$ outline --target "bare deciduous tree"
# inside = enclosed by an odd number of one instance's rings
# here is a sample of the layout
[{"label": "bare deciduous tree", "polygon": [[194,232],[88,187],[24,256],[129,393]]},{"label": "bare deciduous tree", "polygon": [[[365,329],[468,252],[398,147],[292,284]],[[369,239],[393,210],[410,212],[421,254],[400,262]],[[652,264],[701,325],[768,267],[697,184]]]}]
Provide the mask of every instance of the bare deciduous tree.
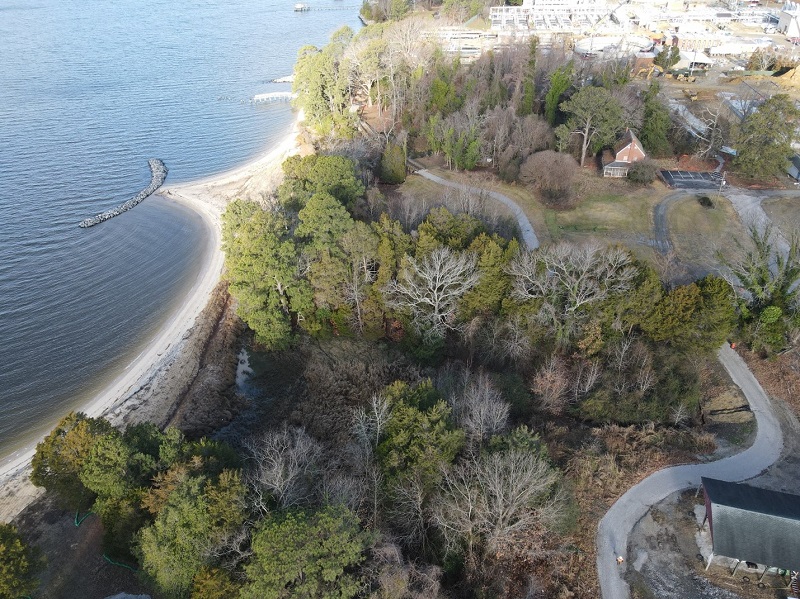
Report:
[{"label": "bare deciduous tree", "polygon": [[513,296],[523,301],[540,298],[544,300],[537,317],[540,322],[554,330],[557,342],[564,343],[571,339],[582,319],[582,309],[602,301],[612,295],[625,292],[631,289],[637,271],[630,253],[622,248],[606,247],[592,243],[579,245],[562,243],[530,252],[520,252],[509,265],[508,271],[514,278]]},{"label": "bare deciduous tree", "polygon": [[569,387],[569,374],[566,362],[563,358],[557,355],[552,355],[534,375],[531,386],[532,390],[540,399],[544,408],[554,414],[561,414],[566,406],[566,394]]},{"label": "bare deciduous tree", "polygon": [[404,546],[418,548],[426,545],[429,532],[429,522],[427,518],[427,505],[429,496],[419,475],[414,474],[402,478],[399,483],[393,486],[391,494],[392,498],[390,516],[395,533],[399,535],[399,539]]},{"label": "bare deciduous tree", "polygon": [[440,588],[441,570],[435,566],[426,566],[421,568],[412,562],[406,562],[399,546],[393,543],[384,542],[373,547],[371,552],[373,560],[367,567],[372,567],[374,572],[371,578],[377,582],[380,589],[379,593],[370,596],[383,599],[438,599],[440,595]]},{"label": "bare deciduous tree", "polygon": [[245,441],[244,445],[253,463],[247,478],[256,509],[264,513],[269,512],[272,501],[283,509],[298,506],[311,500],[316,493],[315,484],[322,452],[321,446],[302,429],[287,427],[277,431],[271,431],[258,438]]},{"label": "bare deciduous tree", "polygon": [[369,447],[374,450],[378,445],[382,434],[388,422],[391,415],[391,410],[388,400],[384,397],[380,395],[373,395],[368,406],[359,408],[355,411],[354,416],[353,433],[358,443],[363,446]]},{"label": "bare deciduous tree", "polygon": [[477,259],[474,254],[467,252],[459,253],[446,247],[437,249],[420,260],[407,256],[399,279],[390,281],[384,290],[390,306],[411,312],[413,326],[418,333],[429,339],[441,338],[447,330],[455,328],[455,317],[459,299],[477,283],[479,276],[477,269]]},{"label": "bare deciduous tree", "polygon": [[507,428],[510,405],[502,399],[502,395],[493,385],[489,377],[485,372],[481,371],[476,375],[466,377],[464,388],[458,392],[451,395],[449,399],[457,425],[465,431],[468,440],[471,444],[480,445],[494,435],[502,432]]},{"label": "bare deciduous tree", "polygon": [[558,474],[544,460],[525,451],[511,450],[507,452],[469,458],[443,473],[438,496],[433,506],[432,519],[442,534],[449,550],[465,549],[468,566],[475,568],[482,550],[495,551],[510,540],[515,533],[526,532],[530,536],[543,535],[547,523],[559,518],[560,501],[552,501],[552,491],[558,480]]},{"label": "bare deciduous tree", "polygon": [[232,572],[236,570],[240,565],[249,559],[252,554],[251,541],[251,523],[245,523],[245,524],[226,535],[206,551],[206,556],[221,564],[223,568]]},{"label": "bare deciduous tree", "polygon": [[578,401],[589,393],[596,385],[602,372],[602,367],[599,360],[579,360],[575,368],[575,372],[572,381],[571,391],[574,403]]},{"label": "bare deciduous tree", "polygon": [[697,146],[696,155],[701,158],[706,158],[715,156],[724,143],[724,129],[727,124],[724,118],[722,101],[713,105],[705,105],[702,112],[697,118],[702,123],[698,132],[698,126],[693,128],[694,135],[697,141]]}]

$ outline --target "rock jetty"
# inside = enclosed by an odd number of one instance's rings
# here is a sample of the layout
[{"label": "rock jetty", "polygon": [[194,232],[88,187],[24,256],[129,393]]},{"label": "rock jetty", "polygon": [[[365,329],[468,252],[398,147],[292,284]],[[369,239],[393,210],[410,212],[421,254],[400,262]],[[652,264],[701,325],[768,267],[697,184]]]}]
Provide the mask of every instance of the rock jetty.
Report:
[{"label": "rock jetty", "polygon": [[134,207],[157,190],[165,181],[168,171],[167,167],[161,159],[150,159],[148,162],[151,172],[151,180],[150,184],[129,200],[114,208],[82,221],[79,225],[82,228],[86,228],[96,225],[112,218]]}]

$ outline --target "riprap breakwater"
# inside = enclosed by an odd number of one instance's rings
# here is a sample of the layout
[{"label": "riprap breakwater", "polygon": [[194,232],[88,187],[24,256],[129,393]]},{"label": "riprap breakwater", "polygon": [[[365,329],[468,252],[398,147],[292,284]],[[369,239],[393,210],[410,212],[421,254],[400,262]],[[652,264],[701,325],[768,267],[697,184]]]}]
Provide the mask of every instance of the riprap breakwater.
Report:
[{"label": "riprap breakwater", "polygon": [[126,211],[131,209],[156,191],[165,181],[168,171],[167,167],[161,159],[149,159],[148,163],[151,171],[151,180],[150,184],[129,200],[110,210],[106,211],[84,220],[78,226],[86,228],[96,225],[112,218]]}]

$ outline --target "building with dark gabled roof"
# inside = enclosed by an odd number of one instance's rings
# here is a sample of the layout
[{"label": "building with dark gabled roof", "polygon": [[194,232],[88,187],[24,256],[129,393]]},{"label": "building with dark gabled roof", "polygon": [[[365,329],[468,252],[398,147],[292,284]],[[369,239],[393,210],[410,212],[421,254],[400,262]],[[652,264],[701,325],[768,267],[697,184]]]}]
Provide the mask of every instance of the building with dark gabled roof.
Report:
[{"label": "building with dark gabled roof", "polygon": [[800,496],[751,486],[746,484],[734,483],[703,477],[702,482],[706,508],[706,515],[711,533],[713,552],[709,559],[709,565],[714,555],[722,556],[788,570],[800,570]]}]

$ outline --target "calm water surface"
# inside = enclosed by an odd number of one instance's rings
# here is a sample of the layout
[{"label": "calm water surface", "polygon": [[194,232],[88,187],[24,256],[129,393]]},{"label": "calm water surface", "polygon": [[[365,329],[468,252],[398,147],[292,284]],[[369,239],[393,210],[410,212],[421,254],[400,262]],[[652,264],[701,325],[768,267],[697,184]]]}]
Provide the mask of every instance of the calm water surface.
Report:
[{"label": "calm water surface", "polygon": [[149,182],[148,157],[162,158],[170,169],[167,183],[185,181],[227,170],[262,154],[288,133],[293,116],[287,104],[253,105],[246,101],[255,94],[290,89],[269,80],[290,74],[297,50],[306,43],[321,45],[343,23],[357,29],[357,8],[350,1],[312,0],[313,8],[343,8],[294,13],[292,0],[187,1],[167,4],[150,0],[48,0],[25,2],[0,0],[0,340],[0,459],[35,434],[45,434],[62,415],[86,402],[134,358],[186,296],[197,277],[208,237],[203,220],[184,207],[153,195],[133,210],[89,230],[76,227],[79,221],[128,199]]}]

